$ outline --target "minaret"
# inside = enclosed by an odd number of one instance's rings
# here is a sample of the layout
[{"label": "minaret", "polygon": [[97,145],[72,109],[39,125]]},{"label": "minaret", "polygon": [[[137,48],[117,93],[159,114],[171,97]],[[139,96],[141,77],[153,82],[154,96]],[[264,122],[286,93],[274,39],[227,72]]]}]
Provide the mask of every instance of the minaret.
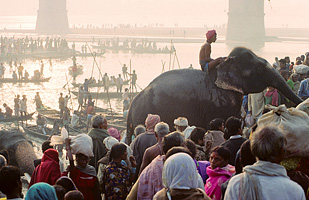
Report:
[{"label": "minaret", "polygon": [[226,40],[246,41],[251,40],[259,41],[264,40],[265,35],[264,14],[264,0],[229,0],[229,7],[228,18],[227,33]]},{"label": "minaret", "polygon": [[37,16],[36,26],[36,30],[41,33],[50,33],[55,34],[60,33],[58,34],[70,32],[69,31],[69,26],[67,13],[66,6],[66,0],[39,0],[39,8]]}]

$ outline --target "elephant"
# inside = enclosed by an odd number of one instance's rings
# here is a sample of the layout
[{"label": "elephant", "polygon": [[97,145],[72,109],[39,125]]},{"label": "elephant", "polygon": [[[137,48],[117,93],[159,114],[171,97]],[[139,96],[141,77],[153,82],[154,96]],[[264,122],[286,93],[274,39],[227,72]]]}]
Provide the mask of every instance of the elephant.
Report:
[{"label": "elephant", "polygon": [[191,125],[208,129],[209,123],[213,118],[221,118],[225,120],[231,116],[240,117],[240,113],[243,94],[256,93],[263,91],[266,87],[271,86],[278,89],[284,96],[296,104],[299,104],[302,100],[292,91],[278,72],[264,59],[254,54],[251,50],[241,47],[236,47],[229,55],[227,59],[215,68],[208,72],[192,69],[182,69],[172,70],[164,73],[155,78],[151,83],[134,98],[130,106],[127,118],[127,129],[130,135],[138,124],[143,124],[148,114],[158,114],[164,122],[168,123],[171,129],[174,127],[173,120],[179,117],[186,117]]},{"label": "elephant", "polygon": [[5,150],[8,152],[9,158],[9,162],[8,164],[16,166],[24,173],[28,173],[31,176],[34,170],[34,160],[38,158],[37,157],[35,153],[32,145],[29,141],[29,140],[24,137],[21,132],[16,130],[17,131],[0,131],[0,150]]}]

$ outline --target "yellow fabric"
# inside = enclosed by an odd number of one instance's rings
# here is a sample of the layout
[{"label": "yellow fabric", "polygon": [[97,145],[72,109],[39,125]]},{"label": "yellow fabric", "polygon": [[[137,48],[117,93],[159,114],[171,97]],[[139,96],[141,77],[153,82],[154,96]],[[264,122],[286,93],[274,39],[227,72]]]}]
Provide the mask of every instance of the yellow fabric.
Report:
[{"label": "yellow fabric", "polygon": [[286,170],[290,171],[291,170],[295,170],[297,167],[301,159],[300,157],[290,157],[292,158],[288,158],[282,161],[280,164],[281,165],[286,168]]}]

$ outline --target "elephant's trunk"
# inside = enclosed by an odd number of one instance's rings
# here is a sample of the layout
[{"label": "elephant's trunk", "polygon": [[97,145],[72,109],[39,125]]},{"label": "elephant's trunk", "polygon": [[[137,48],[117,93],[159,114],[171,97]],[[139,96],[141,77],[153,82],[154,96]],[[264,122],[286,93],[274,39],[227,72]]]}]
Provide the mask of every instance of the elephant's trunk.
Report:
[{"label": "elephant's trunk", "polygon": [[284,96],[297,105],[303,101],[292,91],[292,90],[288,85],[284,79],[276,70],[277,69],[271,68],[271,71],[269,72],[270,78],[269,76],[270,86],[271,86],[279,90]]}]

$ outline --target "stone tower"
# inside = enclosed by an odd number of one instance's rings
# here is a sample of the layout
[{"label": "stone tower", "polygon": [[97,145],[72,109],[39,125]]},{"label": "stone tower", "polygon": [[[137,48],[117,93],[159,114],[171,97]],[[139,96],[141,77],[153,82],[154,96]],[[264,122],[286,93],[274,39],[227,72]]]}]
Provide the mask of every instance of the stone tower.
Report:
[{"label": "stone tower", "polygon": [[228,18],[227,33],[226,40],[246,41],[260,41],[264,40],[265,36],[264,13],[264,0],[229,0],[229,7]]},{"label": "stone tower", "polygon": [[40,33],[60,34],[69,32],[69,26],[67,13],[66,6],[66,0],[39,0],[39,8],[37,16],[36,26],[36,30]]}]

